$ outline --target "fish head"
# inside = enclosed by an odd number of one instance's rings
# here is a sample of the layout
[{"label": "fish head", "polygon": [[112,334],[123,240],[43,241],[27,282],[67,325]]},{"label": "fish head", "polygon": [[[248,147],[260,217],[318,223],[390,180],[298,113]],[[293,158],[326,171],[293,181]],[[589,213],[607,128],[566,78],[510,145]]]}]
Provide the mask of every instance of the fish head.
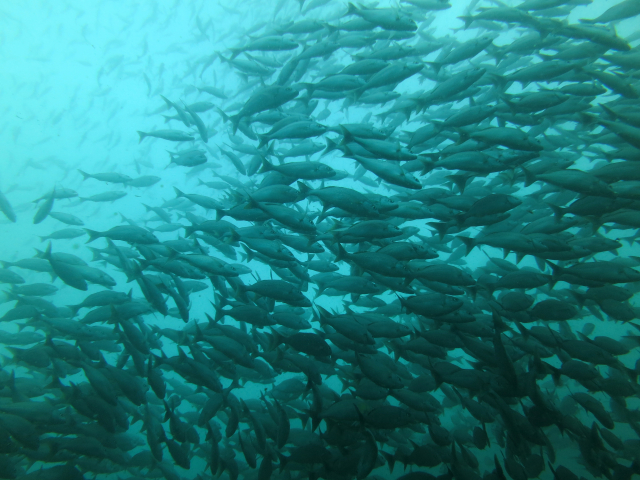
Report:
[{"label": "fish head", "polygon": [[368,279],[365,283],[364,281],[364,285],[368,290],[372,290],[375,291],[379,289],[378,285],[373,281],[369,280]]},{"label": "fish head", "polygon": [[329,128],[325,126],[316,122],[313,122],[309,124],[308,128],[310,133],[316,134],[319,135],[325,133],[328,129]]},{"label": "fish head", "polygon": [[397,202],[396,201],[392,199],[387,197],[384,197],[377,200],[377,205],[376,205],[379,212],[387,212],[395,209],[399,206]]},{"label": "fish head", "polygon": [[327,177],[332,177],[336,175],[336,174],[335,170],[327,165],[321,164],[314,167],[314,171]]},{"label": "fish head", "polygon": [[416,73],[420,71],[424,68],[424,64],[420,62],[409,62],[405,64],[405,69],[412,72]]},{"label": "fish head", "polygon": [[282,91],[282,97],[291,100],[297,97],[299,93],[299,89],[290,86],[288,87],[284,87]]},{"label": "fish head", "polygon": [[232,275],[237,276],[251,273],[252,271],[250,268],[240,264],[228,264],[223,267],[224,271],[225,271]]},{"label": "fish head", "polygon": [[298,221],[299,226],[302,230],[315,232],[316,231],[316,227],[315,225],[310,218],[305,216],[305,217],[300,218]]},{"label": "fish head", "polygon": [[509,195],[506,197],[507,204],[512,208],[514,208],[522,204],[522,200],[519,199],[519,198]]}]

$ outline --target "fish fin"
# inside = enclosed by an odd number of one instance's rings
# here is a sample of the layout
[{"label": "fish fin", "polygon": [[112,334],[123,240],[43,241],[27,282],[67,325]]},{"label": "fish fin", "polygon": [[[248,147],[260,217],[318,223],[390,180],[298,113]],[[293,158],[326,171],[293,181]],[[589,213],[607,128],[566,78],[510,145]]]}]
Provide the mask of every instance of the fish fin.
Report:
[{"label": "fish fin", "polygon": [[565,214],[567,209],[548,203],[547,204],[551,209],[556,217],[556,221],[560,221]]},{"label": "fish fin", "polygon": [[529,186],[536,181],[535,175],[533,174],[523,166],[519,166],[525,175],[525,187]]},{"label": "fish fin", "polygon": [[464,29],[466,30],[473,22],[475,20],[473,16],[468,15],[464,15],[462,16],[458,16],[457,18],[461,20],[465,23]]},{"label": "fish fin", "polygon": [[436,74],[438,74],[440,70],[443,65],[441,62],[434,61],[432,62],[424,62],[429,65],[435,70]]},{"label": "fish fin", "polygon": [[148,136],[148,133],[140,131],[137,131],[137,132],[139,135],[139,143],[141,143],[144,138]]},{"label": "fish fin", "polygon": [[466,250],[465,256],[469,255],[473,249],[476,245],[474,239],[470,237],[463,236],[459,236],[455,238],[459,239],[465,244]]},{"label": "fish fin", "polygon": [[320,157],[324,156],[330,152],[339,148],[337,143],[333,140],[329,138],[325,138],[327,146],[323,152],[322,153]]},{"label": "fish fin", "polygon": [[231,121],[233,129],[232,127],[232,131],[234,135],[235,135],[237,131],[239,123],[242,117],[239,116],[239,114],[237,114],[227,118]]},{"label": "fish fin", "polygon": [[309,192],[311,192],[312,188],[300,181],[297,182],[297,183],[299,191],[299,199],[298,201],[305,199],[309,196]]},{"label": "fish fin", "polygon": [[86,228],[83,230],[89,234],[89,240],[87,240],[87,243],[90,243],[99,238],[103,235],[102,234],[101,232],[96,232],[95,230],[91,230],[87,228]]},{"label": "fish fin", "polygon": [[271,163],[265,158],[263,158],[262,161],[262,166],[260,170],[256,173],[262,174],[260,173],[266,173],[275,170],[274,165]]}]

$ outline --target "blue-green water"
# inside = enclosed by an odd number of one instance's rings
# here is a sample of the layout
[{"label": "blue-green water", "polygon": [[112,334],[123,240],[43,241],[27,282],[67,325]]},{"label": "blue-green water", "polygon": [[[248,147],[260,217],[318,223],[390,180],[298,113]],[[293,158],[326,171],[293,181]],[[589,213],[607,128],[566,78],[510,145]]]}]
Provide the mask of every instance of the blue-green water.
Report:
[{"label": "blue-green water", "polygon": [[[208,478],[213,475],[267,478],[396,478],[410,471],[461,478],[491,478],[497,460],[510,478],[551,478],[561,464],[582,477],[629,478],[638,465],[638,334],[637,323],[640,133],[638,114],[638,27],[634,1],[615,19],[586,28],[580,19],[596,18],[617,2],[559,2],[555,9],[516,10],[501,2],[427,2],[434,10],[386,1],[348,8],[347,2],[274,2],[51,3],[30,1],[0,4],[2,76],[0,190],[8,202],[0,219],[1,301],[0,478],[142,478]],[[148,229],[154,241],[111,236],[120,253],[103,238],[90,242],[86,229],[102,232],[125,225]],[[281,279],[306,300],[296,305],[277,282],[269,293],[251,292],[251,284]],[[167,153],[199,149],[207,163],[181,167]],[[397,257],[377,251],[399,240],[424,250]],[[68,308],[105,289],[123,294],[101,304]],[[344,277],[338,289],[312,269],[318,260]],[[182,143],[137,134],[170,129],[193,137]],[[265,184],[291,185],[266,201],[249,202]],[[293,162],[310,162],[285,178],[269,173],[269,162],[282,171]],[[293,133],[258,137],[288,123],[303,122]],[[362,222],[379,222],[393,233],[380,233],[369,223],[364,234],[350,235]],[[212,257],[218,271],[195,266],[192,254]],[[271,105],[277,87],[295,90],[294,98]],[[503,277],[517,269],[536,285],[510,283]],[[154,372],[164,377],[166,407],[152,385]],[[375,321],[402,328],[404,335],[380,334]],[[360,193],[343,204],[330,186]],[[430,295],[425,307],[401,305],[415,295]],[[247,317],[225,318],[220,312],[249,306]],[[277,157],[295,146],[308,146],[307,156]],[[406,78],[375,76],[385,67],[390,74],[416,67]],[[369,60],[371,69],[362,74],[340,74]],[[495,421],[483,425],[472,406],[485,409]],[[133,305],[143,312],[129,317],[115,305]],[[276,316],[285,312],[303,324],[298,329]],[[451,116],[476,114],[484,106],[487,115],[474,121]],[[91,196],[120,193],[122,197],[105,202]],[[450,86],[453,80],[478,74],[474,81]],[[173,410],[189,433],[184,433],[167,412]],[[486,37],[486,45],[473,54],[472,43]],[[467,29],[461,16],[480,15]],[[85,179],[79,171],[113,176]],[[320,162],[329,174],[309,174]],[[206,197],[176,198],[176,190]],[[470,157],[452,156],[453,148],[470,152]],[[419,142],[412,134],[431,126]],[[544,64],[558,69],[529,73]],[[191,224],[206,229],[192,235]],[[255,222],[240,219],[253,211]]]}]

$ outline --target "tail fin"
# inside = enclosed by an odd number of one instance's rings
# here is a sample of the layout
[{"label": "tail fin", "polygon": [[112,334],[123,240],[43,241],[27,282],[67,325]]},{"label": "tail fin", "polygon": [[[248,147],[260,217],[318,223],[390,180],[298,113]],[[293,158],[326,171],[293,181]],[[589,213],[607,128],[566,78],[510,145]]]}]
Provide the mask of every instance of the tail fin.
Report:
[{"label": "tail fin", "polygon": [[348,257],[348,254],[339,242],[338,244],[338,252],[336,256],[334,261],[336,262],[343,261]]},{"label": "tail fin", "polygon": [[555,216],[557,221],[560,221],[566,212],[566,209],[549,203],[547,205],[551,208]]},{"label": "tail fin", "polygon": [[461,240],[465,245],[466,247],[466,251],[465,256],[469,255],[475,246],[476,245],[474,239],[469,237],[463,236],[458,236],[457,238]]},{"label": "tail fin", "polygon": [[433,61],[435,62],[424,62],[426,63],[432,67],[435,71],[437,75],[443,65],[441,62],[437,62]]},{"label": "tail fin", "polygon": [[322,153],[321,156],[322,157],[329,153],[330,152],[339,148],[338,144],[330,138],[326,138],[327,147],[325,149]]},{"label": "tail fin", "polygon": [[235,135],[237,131],[239,123],[242,117],[241,118],[239,114],[237,114],[230,117],[228,117],[232,124],[233,129],[232,130],[233,134]]},{"label": "tail fin", "polygon": [[520,166],[521,169],[525,175],[525,187],[527,187],[534,183],[536,180],[535,176],[528,170],[524,167]]},{"label": "tail fin", "polygon": [[262,158],[262,166],[260,170],[256,173],[266,173],[275,170],[274,165],[269,162],[266,158]]},{"label": "tail fin", "polygon": [[464,21],[465,25],[464,29],[466,30],[473,22],[475,17],[466,15],[464,16],[462,16],[456,17]]},{"label": "tail fin", "polygon": [[88,233],[90,237],[88,241],[85,243],[89,243],[93,241],[102,236],[102,233],[100,232],[88,229],[85,228],[84,230]]},{"label": "tail fin", "polygon": [[549,284],[552,289],[556,282],[557,284],[558,278],[562,273],[563,268],[547,260],[546,262],[552,270],[552,279]]},{"label": "tail fin", "polygon": [[299,201],[307,198],[312,190],[312,188],[305,184],[299,181],[297,183],[300,194],[298,202]]},{"label": "tail fin", "polygon": [[348,7],[348,11],[346,15],[350,15],[357,14],[359,10],[353,3],[349,2]]},{"label": "tail fin", "polygon": [[141,143],[144,138],[148,136],[149,135],[145,132],[139,131],[136,132],[138,133],[140,138],[139,139],[139,143]]},{"label": "tail fin", "polygon": [[195,233],[199,227],[199,225],[193,222],[191,226],[186,226],[184,227],[185,231],[185,237],[188,237]]},{"label": "tail fin", "polygon": [[268,144],[270,140],[270,138],[265,134],[266,135],[261,134],[257,134],[257,135],[259,139],[259,143],[258,147],[259,149]]},{"label": "tail fin", "polygon": [[352,97],[354,102],[358,100],[366,90],[366,86],[364,86],[357,89],[352,92]]},{"label": "tail fin", "polygon": [[222,116],[224,124],[225,123],[229,121],[230,121],[230,117],[223,111],[220,108],[216,107],[215,107],[219,114]]},{"label": "tail fin", "polygon": [[446,235],[451,225],[451,224],[444,222],[427,222],[427,225],[431,226],[437,230],[439,234],[439,238],[442,240]]},{"label": "tail fin", "polygon": [[79,171],[82,175],[83,176],[83,180],[87,180],[86,179],[91,177],[91,175],[79,169],[78,168],[78,173]]}]

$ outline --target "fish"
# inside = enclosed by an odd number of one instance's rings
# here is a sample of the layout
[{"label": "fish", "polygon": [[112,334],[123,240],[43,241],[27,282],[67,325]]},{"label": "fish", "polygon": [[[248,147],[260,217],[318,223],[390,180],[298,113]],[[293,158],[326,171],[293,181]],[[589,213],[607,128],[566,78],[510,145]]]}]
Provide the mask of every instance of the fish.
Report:
[{"label": "fish", "polygon": [[90,174],[83,171],[82,170],[78,170],[86,181],[87,178],[93,178],[100,181],[108,183],[121,183],[125,184],[131,181],[131,177],[116,172],[100,173]]},{"label": "fish", "polygon": [[[428,479],[633,478],[640,474],[637,454],[640,330],[637,302],[640,283],[640,117],[637,113],[637,2],[623,0],[612,6],[601,0],[527,0],[516,2],[421,0],[340,3],[323,0],[281,0],[227,5],[176,4],[160,9],[143,5],[132,15],[101,10],[100,19],[117,26],[128,15],[126,43],[107,32],[100,37],[104,60],[93,66],[76,49],[45,31],[36,35],[69,62],[81,65],[83,75],[64,77],[71,96],[62,107],[51,102],[58,90],[51,75],[32,78],[16,68],[5,99],[13,122],[5,146],[0,207],[3,213],[0,309],[0,446],[0,478],[201,478]],[[96,11],[90,4],[79,18],[72,10],[58,12],[60,21],[77,25],[88,48],[96,43]],[[10,10],[27,35],[35,35],[25,9]],[[177,143],[172,149],[144,140],[147,136]],[[27,134],[31,153],[26,161],[20,148]],[[56,55],[40,63],[59,71]],[[38,103],[38,124],[26,113]],[[177,129],[153,130],[174,121]],[[118,185],[106,192],[97,182]]]},{"label": "fish", "polygon": [[3,213],[10,221],[15,223],[17,219],[16,215],[11,204],[6,197],[1,191],[0,193],[0,209]]},{"label": "fish", "polygon": [[139,137],[139,144],[143,140],[148,137],[153,137],[176,142],[193,141],[195,138],[183,132],[176,130],[156,130],[158,131],[146,132],[138,131]]}]

